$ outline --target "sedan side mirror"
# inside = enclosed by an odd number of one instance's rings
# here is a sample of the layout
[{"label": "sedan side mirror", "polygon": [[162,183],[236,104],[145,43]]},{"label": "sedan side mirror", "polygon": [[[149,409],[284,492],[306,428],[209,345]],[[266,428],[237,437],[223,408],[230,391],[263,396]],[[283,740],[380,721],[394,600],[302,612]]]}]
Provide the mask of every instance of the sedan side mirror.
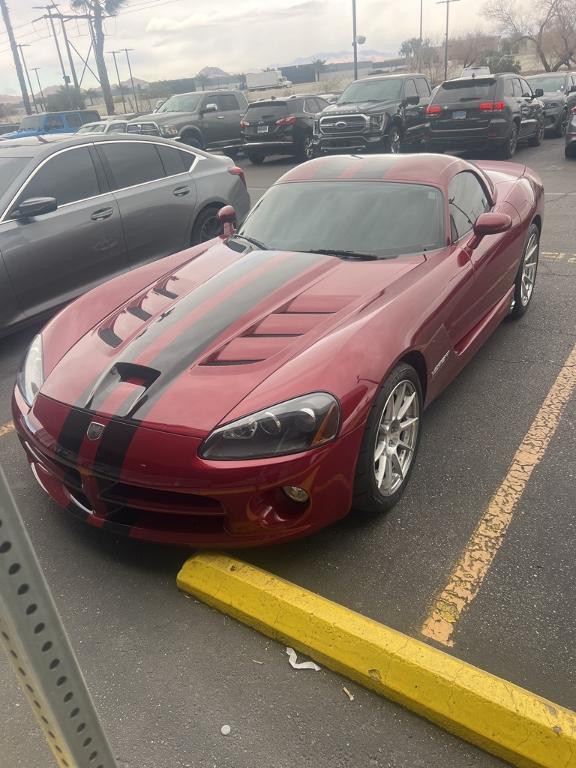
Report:
[{"label": "sedan side mirror", "polygon": [[506,214],[493,212],[487,212],[480,215],[477,219],[474,225],[474,232],[477,238],[481,238],[488,235],[492,235],[502,233],[508,231],[512,226],[512,220],[510,216]]},{"label": "sedan side mirror", "polygon": [[536,90],[535,88],[534,95],[537,99],[538,98],[542,97],[544,94],[544,92],[542,88],[537,88]]},{"label": "sedan side mirror", "polygon": [[412,95],[414,96],[409,96],[405,98],[405,103],[407,106],[410,105],[415,106],[419,104],[420,102],[420,97],[417,95]]},{"label": "sedan side mirror", "polygon": [[234,207],[230,205],[226,205],[218,211],[218,218],[222,226],[222,237],[225,238],[232,236],[236,230],[237,219],[237,215]]},{"label": "sedan side mirror", "polygon": [[218,111],[218,107],[216,103],[209,103],[204,107],[202,111],[205,113],[213,112],[217,112]]},{"label": "sedan side mirror", "polygon": [[39,197],[35,198],[30,198],[22,201],[12,213],[13,218],[25,220],[34,218],[38,216],[56,211],[58,206],[56,198],[50,197]]}]

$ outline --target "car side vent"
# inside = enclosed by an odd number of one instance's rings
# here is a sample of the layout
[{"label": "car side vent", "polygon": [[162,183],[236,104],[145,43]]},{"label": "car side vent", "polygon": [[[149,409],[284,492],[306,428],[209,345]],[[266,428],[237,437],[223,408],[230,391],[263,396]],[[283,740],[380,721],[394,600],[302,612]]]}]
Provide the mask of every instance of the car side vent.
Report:
[{"label": "car side vent", "polygon": [[110,328],[99,328],[98,333],[99,337],[108,345],[113,348],[117,347],[122,343],[122,339]]},{"label": "car side vent", "polygon": [[140,306],[136,305],[136,306],[129,307],[127,311],[134,316],[141,320],[145,321],[151,318],[153,316],[145,310]]}]

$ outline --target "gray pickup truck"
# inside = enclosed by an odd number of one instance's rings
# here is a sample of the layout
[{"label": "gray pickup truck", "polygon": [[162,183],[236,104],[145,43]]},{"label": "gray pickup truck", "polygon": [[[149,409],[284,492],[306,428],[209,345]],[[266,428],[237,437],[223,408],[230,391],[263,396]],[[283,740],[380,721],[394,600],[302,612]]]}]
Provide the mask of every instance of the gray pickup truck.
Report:
[{"label": "gray pickup truck", "polygon": [[185,144],[202,149],[220,149],[231,157],[235,156],[241,144],[240,120],[246,109],[248,104],[243,93],[233,90],[216,90],[174,95],[164,102],[156,112],[136,118],[129,123],[127,131],[147,135],[156,135],[180,141]]}]

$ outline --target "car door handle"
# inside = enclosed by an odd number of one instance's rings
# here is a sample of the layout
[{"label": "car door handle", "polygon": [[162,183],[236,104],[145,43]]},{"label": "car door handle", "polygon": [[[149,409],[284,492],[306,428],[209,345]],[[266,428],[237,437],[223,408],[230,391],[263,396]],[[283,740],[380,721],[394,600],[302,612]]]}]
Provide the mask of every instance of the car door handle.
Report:
[{"label": "car door handle", "polygon": [[173,190],[173,195],[176,196],[184,196],[190,193],[190,188],[188,187],[179,187]]},{"label": "car door handle", "polygon": [[221,120],[225,119],[225,116],[223,115],[219,115],[218,114],[217,119]]},{"label": "car door handle", "polygon": [[99,221],[104,220],[110,218],[113,214],[113,208],[103,208],[105,209],[100,209],[96,211],[90,216],[93,221]]}]

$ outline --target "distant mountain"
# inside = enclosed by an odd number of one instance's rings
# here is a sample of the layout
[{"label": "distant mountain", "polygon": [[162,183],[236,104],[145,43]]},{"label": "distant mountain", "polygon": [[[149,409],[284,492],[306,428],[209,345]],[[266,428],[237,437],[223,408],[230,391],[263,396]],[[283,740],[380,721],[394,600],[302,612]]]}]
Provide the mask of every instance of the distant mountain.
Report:
[{"label": "distant mountain", "polygon": [[213,78],[224,77],[228,77],[230,74],[217,67],[213,67],[207,66],[198,72],[198,77]]},{"label": "distant mountain", "polygon": [[9,95],[5,94],[0,94],[0,103],[9,104],[16,104],[22,101],[20,96]]},{"label": "distant mountain", "polygon": [[[353,61],[353,54],[352,49],[348,50],[321,52],[315,53],[307,57],[303,57],[295,59],[289,64],[284,66],[309,64],[319,59],[328,64],[332,64]],[[398,53],[383,52],[372,49],[363,49],[362,46],[358,46],[358,61],[380,61],[392,58],[397,58]]]}]

